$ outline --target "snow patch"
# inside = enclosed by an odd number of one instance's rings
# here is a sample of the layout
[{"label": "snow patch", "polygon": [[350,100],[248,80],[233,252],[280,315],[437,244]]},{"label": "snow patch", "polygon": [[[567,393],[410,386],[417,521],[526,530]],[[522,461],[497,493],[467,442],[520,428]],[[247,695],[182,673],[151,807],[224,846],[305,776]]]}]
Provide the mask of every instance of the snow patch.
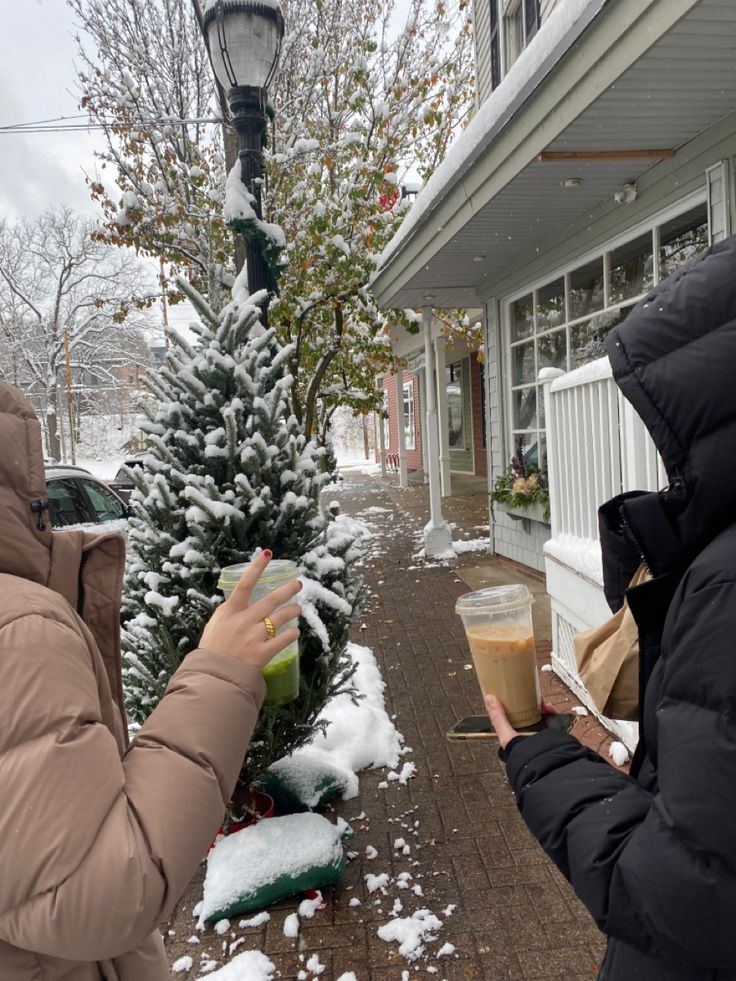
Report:
[{"label": "snow patch", "polygon": [[[258,951],[249,951],[236,956],[229,964],[213,973],[205,974],[210,981],[273,981],[276,967],[264,954]],[[200,975],[199,981],[205,975]]]},{"label": "snow patch", "polygon": [[394,919],[380,927],[377,932],[380,939],[388,943],[395,942],[399,944],[398,952],[410,962],[417,960],[424,953],[426,943],[436,941],[438,932],[442,926],[441,921],[427,909],[420,909],[408,917]]},{"label": "snow patch", "polygon": [[629,761],[630,756],[628,750],[624,744],[618,741],[611,742],[608,752],[610,757],[616,766],[622,766]]}]

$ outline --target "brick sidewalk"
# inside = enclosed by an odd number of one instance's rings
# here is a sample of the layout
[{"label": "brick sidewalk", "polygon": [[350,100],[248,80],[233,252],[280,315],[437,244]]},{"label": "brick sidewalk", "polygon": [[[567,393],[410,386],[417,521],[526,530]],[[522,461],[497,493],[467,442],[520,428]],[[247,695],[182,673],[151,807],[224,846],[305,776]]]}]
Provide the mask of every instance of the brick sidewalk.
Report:
[{"label": "brick sidewalk", "polygon": [[[482,562],[499,568],[492,558],[468,554],[449,567],[424,564],[413,558],[425,518],[416,491],[408,490],[405,508],[400,495],[375,478],[352,474],[330,495],[339,499],[345,513],[359,516],[378,532],[363,570],[370,599],[369,608],[354,629],[353,639],[373,649],[387,685],[386,706],[413,751],[404,758],[416,763],[417,775],[404,786],[386,780],[385,770],[361,773],[359,798],[338,805],[337,812],[349,820],[364,812],[365,819],[351,821],[356,834],[349,847],[359,856],[349,863],[345,877],[327,898],[327,908],[303,923],[297,942],[283,936],[284,918],[298,907],[298,899],[270,908],[271,920],[258,929],[238,929],[237,920],[223,937],[208,928],[196,946],[186,942],[195,931],[191,908],[201,897],[202,867],[170,922],[167,945],[171,962],[185,954],[195,957],[193,970],[177,975],[186,979],[196,978],[202,954],[223,963],[223,947],[245,937],[235,953],[255,948],[269,955],[283,978],[316,977],[304,964],[314,952],[325,967],[319,981],[337,981],[344,972],[354,971],[358,981],[410,981],[431,975],[449,981],[519,979],[592,981],[603,949],[601,934],[567,884],[529,834],[519,815],[493,746],[448,743],[444,735],[459,717],[480,712],[482,705],[462,630],[454,611],[455,599],[469,588],[457,572]],[[427,945],[428,958],[410,964],[376,934],[399,898],[403,917],[425,907],[445,921],[436,942]],[[381,873],[410,872],[422,895],[390,885],[386,895],[366,893],[364,876]],[[603,752],[611,738],[592,717],[581,717],[572,730],[584,742]],[[577,703],[555,675],[541,673],[545,697],[562,708]],[[484,512],[471,507],[449,515],[460,538],[464,530],[479,538],[478,523]],[[457,956],[432,958],[445,942],[454,945]],[[412,850],[408,857],[392,847],[397,838],[404,837]],[[549,642],[538,644],[540,664],[549,660]],[[369,844],[379,852],[374,860],[365,857]],[[445,919],[442,912],[452,904],[457,908]],[[519,581],[516,569],[506,578]],[[356,896],[361,906],[348,905]]]}]

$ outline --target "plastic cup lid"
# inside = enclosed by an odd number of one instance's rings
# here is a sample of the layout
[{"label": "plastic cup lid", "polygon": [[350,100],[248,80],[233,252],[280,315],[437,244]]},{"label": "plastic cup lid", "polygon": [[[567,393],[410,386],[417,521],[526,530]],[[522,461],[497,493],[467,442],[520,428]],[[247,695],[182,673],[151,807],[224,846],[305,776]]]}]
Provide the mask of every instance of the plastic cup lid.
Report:
[{"label": "plastic cup lid", "polygon": [[534,601],[526,585],[520,584],[511,584],[498,587],[493,587],[465,594],[458,598],[455,609],[456,614],[467,615],[487,613],[491,615],[514,610],[529,605]]},{"label": "plastic cup lid", "polygon": [[[264,575],[259,578],[258,583],[273,583],[292,580],[298,576],[298,569],[295,563],[289,560],[272,560],[267,567]],[[222,568],[217,588],[235,588],[242,575],[251,563],[247,562]]]}]

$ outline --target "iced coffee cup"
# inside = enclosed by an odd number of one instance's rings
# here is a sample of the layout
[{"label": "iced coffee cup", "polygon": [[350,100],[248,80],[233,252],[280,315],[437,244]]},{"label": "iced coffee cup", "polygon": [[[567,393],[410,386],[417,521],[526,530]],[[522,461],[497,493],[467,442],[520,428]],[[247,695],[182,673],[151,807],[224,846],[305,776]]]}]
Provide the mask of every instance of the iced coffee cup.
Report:
[{"label": "iced coffee cup", "polygon": [[[265,702],[269,704],[285,704],[295,700],[299,693],[299,642],[295,641],[273,658],[263,670],[263,674],[266,684]],[[298,578],[298,570],[296,564],[287,560],[272,560],[254,587],[250,603],[255,603],[274,590]],[[249,566],[249,562],[223,568],[218,582],[218,587],[228,599],[244,572]],[[298,624],[296,620],[291,620],[279,629],[279,633]]]},{"label": "iced coffee cup", "polygon": [[531,611],[533,599],[526,586],[515,584],[467,593],[457,600],[456,611],[462,619],[479,683],[483,695],[492,694],[499,698],[505,709],[510,723],[515,729],[535,725],[541,719],[539,682],[537,670]]}]

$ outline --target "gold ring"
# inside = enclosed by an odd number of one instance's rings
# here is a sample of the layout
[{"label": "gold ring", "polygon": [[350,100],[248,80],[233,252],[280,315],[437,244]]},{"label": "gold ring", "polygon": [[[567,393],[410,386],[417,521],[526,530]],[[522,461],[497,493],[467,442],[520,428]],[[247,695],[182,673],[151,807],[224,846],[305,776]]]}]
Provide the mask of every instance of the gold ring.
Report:
[{"label": "gold ring", "polygon": [[274,638],[276,635],[276,629],[273,623],[269,617],[263,618],[263,619],[269,638]]}]

